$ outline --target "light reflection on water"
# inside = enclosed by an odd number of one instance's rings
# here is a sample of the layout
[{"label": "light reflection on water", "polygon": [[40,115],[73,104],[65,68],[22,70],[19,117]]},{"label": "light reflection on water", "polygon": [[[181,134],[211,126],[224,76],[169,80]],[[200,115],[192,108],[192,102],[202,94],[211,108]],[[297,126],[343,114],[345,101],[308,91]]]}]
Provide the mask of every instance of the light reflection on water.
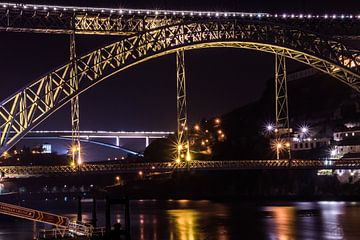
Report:
[{"label": "light reflection on water", "polygon": [[[356,203],[332,202],[305,202],[278,204],[269,204],[265,206],[257,206],[253,204],[241,203],[216,203],[209,201],[194,201],[184,200],[162,201],[144,201],[131,201],[131,217],[132,239],[149,240],[153,239],[180,240],[214,239],[219,240],[244,239],[262,239],[281,240],[304,239],[360,239],[360,204]],[[43,224],[31,222],[0,216],[0,240],[28,240],[35,236],[36,229],[44,228]],[[72,219],[76,219],[76,204],[64,206],[55,203],[39,204],[33,208],[41,209],[55,213],[66,215]],[[123,210],[114,206],[112,223],[124,223]],[[83,219],[87,221],[91,221],[91,203],[83,203],[84,214]],[[104,225],[104,203],[98,203],[98,225]]]},{"label": "light reflection on water", "polygon": [[169,210],[167,211],[170,217],[170,240],[180,239],[185,240],[205,239],[204,238],[204,236],[200,236],[201,232],[199,232],[195,231],[200,227],[198,226],[197,226],[199,217],[198,214],[200,213],[193,209],[182,209],[176,210],[178,209],[174,210]]},{"label": "light reflection on water", "polygon": [[295,207],[291,206],[271,206],[273,207],[268,207],[267,209],[273,217],[269,219],[268,230],[271,239],[285,240],[290,239],[295,239],[296,227],[296,216]]}]

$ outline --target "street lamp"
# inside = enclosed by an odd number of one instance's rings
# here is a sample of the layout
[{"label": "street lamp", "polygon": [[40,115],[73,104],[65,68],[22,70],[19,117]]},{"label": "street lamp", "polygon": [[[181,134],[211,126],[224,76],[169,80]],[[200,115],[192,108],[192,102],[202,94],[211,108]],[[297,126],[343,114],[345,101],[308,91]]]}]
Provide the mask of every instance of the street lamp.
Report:
[{"label": "street lamp", "polygon": [[283,146],[282,147],[282,143],[279,142],[276,144],[276,148],[277,160],[279,160],[280,156],[280,152]]},{"label": "street lamp", "polygon": [[275,131],[276,133],[275,125],[272,123],[269,123],[265,124],[264,128],[263,126],[264,132],[265,134],[270,135],[274,133]]},{"label": "street lamp", "polygon": [[301,126],[301,131],[303,134],[307,134],[309,130],[308,127],[304,126],[302,128]]}]

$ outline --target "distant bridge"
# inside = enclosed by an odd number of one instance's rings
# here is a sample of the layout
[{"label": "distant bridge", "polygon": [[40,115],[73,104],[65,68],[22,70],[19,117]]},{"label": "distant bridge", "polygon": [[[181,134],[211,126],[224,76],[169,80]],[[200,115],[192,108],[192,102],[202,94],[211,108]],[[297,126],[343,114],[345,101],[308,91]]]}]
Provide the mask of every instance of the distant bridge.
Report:
[{"label": "distant bridge", "polygon": [[189,170],[202,171],[242,170],[270,170],[293,169],[314,170],[329,169],[333,170],[338,169],[360,169],[360,160],[339,160],[333,161],[325,160],[303,160],[296,159],[292,160],[251,160],[207,161],[194,160],[187,163],[185,162],[178,163],[174,162],[134,163],[125,163],[121,161],[108,163],[106,162],[102,162],[90,164],[84,164],[80,167],[62,166],[4,166],[0,167],[0,172],[4,173],[5,178],[23,178],[30,177],[53,176],[85,174],[125,173],[137,173],[141,171],[145,173],[158,172],[168,172],[176,170],[183,171]]},{"label": "distant bridge", "polygon": [[[174,132],[166,131],[79,131],[79,140],[82,142],[90,143],[102,146],[120,150],[132,155],[137,155],[141,156],[143,154],[136,151],[131,150],[120,145],[120,139],[145,139],[145,148],[150,144],[150,140],[153,139],[165,138],[169,136],[174,134]],[[61,131],[53,130],[41,130],[39,131],[32,131],[27,134],[23,139],[37,140],[37,139],[46,140],[65,140],[72,141],[72,131],[65,130]],[[106,142],[100,141],[94,139],[113,139],[114,143],[113,144]]]}]

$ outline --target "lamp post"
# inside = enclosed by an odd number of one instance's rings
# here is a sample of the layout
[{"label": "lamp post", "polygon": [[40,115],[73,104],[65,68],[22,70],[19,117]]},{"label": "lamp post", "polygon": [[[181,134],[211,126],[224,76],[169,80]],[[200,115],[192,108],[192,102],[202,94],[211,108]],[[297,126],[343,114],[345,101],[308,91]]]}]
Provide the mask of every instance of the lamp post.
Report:
[{"label": "lamp post", "polygon": [[280,156],[280,152],[282,147],[282,144],[281,143],[277,143],[276,146],[276,147],[277,160],[279,160]]}]

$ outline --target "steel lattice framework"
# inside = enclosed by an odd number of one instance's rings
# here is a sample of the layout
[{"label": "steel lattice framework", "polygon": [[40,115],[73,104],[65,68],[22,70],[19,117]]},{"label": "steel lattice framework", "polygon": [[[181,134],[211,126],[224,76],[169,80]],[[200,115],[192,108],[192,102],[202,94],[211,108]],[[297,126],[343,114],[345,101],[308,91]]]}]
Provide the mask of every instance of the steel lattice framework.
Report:
[{"label": "steel lattice framework", "polygon": [[[64,65],[38,80],[32,82],[27,86],[1,102],[0,107],[0,152],[4,152],[12,146],[29,131],[73,98],[96,84],[120,71],[145,61],[181,50],[187,50],[199,48],[227,47],[251,49],[280,55],[311,66],[338,79],[360,92],[360,70],[359,66],[360,58],[359,51],[351,48],[335,40],[330,39],[302,30],[274,23],[233,19],[226,20],[217,19],[202,21],[184,21],[174,25],[164,26],[151,30],[143,31],[114,43],[96,50]],[[78,89],[71,84],[76,77],[78,81]],[[75,64],[76,74],[72,74]]]},{"label": "steel lattice framework", "polygon": [[[308,14],[273,14],[261,12],[226,12],[204,11],[188,11],[145,9],[100,8],[88,7],[62,6],[57,6],[26,4],[0,3],[0,31],[71,34],[75,28],[76,34],[127,35],[133,34],[167,25],[171,25],[185,21],[193,21],[215,19],[234,19],[269,22],[274,22],[278,24],[285,24],[294,28],[299,28],[325,35],[345,38],[358,38],[360,34],[360,25],[359,23],[360,15],[343,14],[333,15],[324,14],[320,15]],[[74,19],[74,26],[72,23]]]},{"label": "steel lattice framework", "polygon": [[180,50],[176,52],[176,64],[177,86],[177,128],[178,126],[177,133],[177,161],[181,161],[180,160],[191,156],[189,151],[190,146],[188,136],[188,127],[187,112],[186,82],[185,63],[184,54],[184,50]]},{"label": "steel lattice framework", "polygon": [[276,105],[275,103],[276,115],[276,129],[279,130],[279,128],[285,129],[285,130],[289,131],[288,107],[287,89],[286,72],[286,58],[282,55],[276,54],[275,57],[275,99]]},{"label": "steel lattice framework", "polygon": [[[72,135],[72,156],[73,166],[76,162],[81,164],[81,159],[80,136],[80,119],[79,100],[79,96],[77,95],[71,99],[71,113]],[[77,71],[76,52],[75,31],[70,35],[70,61],[72,65],[71,76],[70,84],[73,90],[73,91],[77,91],[79,86],[79,81]]]},{"label": "steel lattice framework", "polygon": [[[288,104],[287,85],[286,57],[283,55],[275,54],[275,112],[275,121],[276,129],[275,127],[276,142],[280,142],[281,137],[285,137],[286,141],[285,146],[287,148],[288,158],[291,159],[290,136],[290,132]],[[279,159],[280,152],[277,145],[276,147],[277,159]]]}]

